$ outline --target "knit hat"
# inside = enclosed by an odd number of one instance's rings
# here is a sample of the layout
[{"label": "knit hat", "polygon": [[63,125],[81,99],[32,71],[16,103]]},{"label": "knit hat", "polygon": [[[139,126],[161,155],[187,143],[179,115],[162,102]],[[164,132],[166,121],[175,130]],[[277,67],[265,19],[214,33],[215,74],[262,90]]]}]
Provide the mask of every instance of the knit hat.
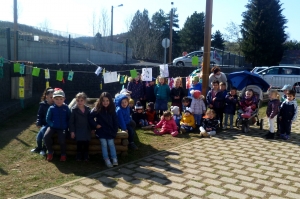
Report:
[{"label": "knit hat", "polygon": [[201,91],[197,90],[194,90],[190,91],[190,93],[194,98],[198,99],[201,95]]},{"label": "knit hat", "polygon": [[120,94],[123,94],[128,95],[129,94],[130,96],[131,92],[131,91],[126,90],[128,89],[123,88],[120,92]]},{"label": "knit hat", "polygon": [[191,108],[187,107],[184,112],[186,113],[187,112],[192,113],[192,112]]},{"label": "knit hat", "polygon": [[175,115],[179,115],[180,114],[180,110],[178,106],[171,106],[170,108],[171,112]]},{"label": "knit hat", "polygon": [[55,90],[53,94],[53,98],[58,97],[65,97],[65,94],[63,90],[61,89],[59,90]]},{"label": "knit hat", "polygon": [[137,101],[135,107],[135,109],[143,109],[143,107],[140,101]]},{"label": "knit hat", "polygon": [[133,104],[134,106],[134,100],[132,98],[129,100],[129,104]]},{"label": "knit hat", "polygon": [[199,77],[198,76],[194,76],[192,79],[192,81],[197,82],[199,82]]},{"label": "knit hat", "polygon": [[154,109],[154,103],[152,102],[150,102],[146,105],[150,107],[153,112]]},{"label": "knit hat", "polygon": [[285,84],[281,90],[283,91],[286,90],[292,90],[292,86],[288,84],[286,86]]}]

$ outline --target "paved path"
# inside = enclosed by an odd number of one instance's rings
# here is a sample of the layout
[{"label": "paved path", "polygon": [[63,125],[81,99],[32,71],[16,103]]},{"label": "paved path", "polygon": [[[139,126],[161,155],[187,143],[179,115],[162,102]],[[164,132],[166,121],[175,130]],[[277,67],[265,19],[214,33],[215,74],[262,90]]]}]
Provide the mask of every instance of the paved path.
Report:
[{"label": "paved path", "polygon": [[[27,198],[94,198],[98,199],[105,198],[119,198],[134,199],[145,198],[154,199],[177,198],[209,198],[213,199],[234,198],[242,199],[247,198],[268,198],[272,199],[287,198],[300,199],[300,117],[297,122],[293,125],[293,134],[291,140],[287,141],[277,140],[264,140],[263,136],[267,131],[261,131],[256,127],[248,134],[241,134],[240,130],[233,130],[221,133],[216,137],[209,139],[200,139],[184,145],[123,165],[97,173],[89,177],[81,178],[77,180],[24,197]],[[266,124],[264,129],[267,129]]]}]

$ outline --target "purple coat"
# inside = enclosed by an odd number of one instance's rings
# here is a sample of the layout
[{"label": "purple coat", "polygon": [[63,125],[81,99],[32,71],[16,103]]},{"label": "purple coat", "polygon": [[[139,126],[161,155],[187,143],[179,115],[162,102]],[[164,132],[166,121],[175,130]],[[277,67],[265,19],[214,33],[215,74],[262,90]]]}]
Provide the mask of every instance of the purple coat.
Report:
[{"label": "purple coat", "polygon": [[268,103],[267,109],[266,111],[266,115],[272,119],[273,118],[279,113],[279,108],[278,108],[280,105],[280,101],[277,99],[272,99],[274,100],[270,100]]},{"label": "purple coat", "polygon": [[131,81],[128,84],[127,89],[132,92],[131,94],[131,98],[136,99],[144,98],[144,87],[141,81],[136,81],[135,79]]}]

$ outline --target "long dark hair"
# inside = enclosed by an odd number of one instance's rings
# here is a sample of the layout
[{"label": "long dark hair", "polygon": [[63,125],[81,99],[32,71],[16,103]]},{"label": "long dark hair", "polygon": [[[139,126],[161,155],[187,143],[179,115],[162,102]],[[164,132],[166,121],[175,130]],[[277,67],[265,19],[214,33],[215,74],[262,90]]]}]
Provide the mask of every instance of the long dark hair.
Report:
[{"label": "long dark hair", "polygon": [[51,87],[49,87],[45,89],[42,96],[41,97],[41,101],[45,101],[47,96],[48,94],[49,96],[49,94],[54,92],[54,89]]},{"label": "long dark hair", "polygon": [[115,105],[112,99],[112,98],[111,94],[107,92],[103,92],[100,96],[95,105],[95,111],[98,113],[102,111],[103,109],[103,104],[102,106],[103,99],[104,97],[108,98],[109,102],[109,104],[107,108],[107,111],[111,113],[115,112]]}]

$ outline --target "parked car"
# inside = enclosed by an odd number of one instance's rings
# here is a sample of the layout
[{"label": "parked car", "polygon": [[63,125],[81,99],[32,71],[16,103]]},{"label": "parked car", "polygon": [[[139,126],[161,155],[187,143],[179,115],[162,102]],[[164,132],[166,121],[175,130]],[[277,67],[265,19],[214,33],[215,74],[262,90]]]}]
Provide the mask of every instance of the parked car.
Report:
[{"label": "parked car", "polygon": [[293,86],[293,88],[296,92],[300,92],[300,67],[298,66],[272,66],[259,72],[258,73],[261,77],[262,78],[271,85],[271,88],[277,89],[281,89],[284,85],[289,84]]},{"label": "parked car", "polygon": [[[193,56],[197,56],[199,61],[199,63],[201,63],[203,59],[203,51],[195,51],[190,53],[185,56],[179,57],[174,59],[173,61],[173,65],[176,66],[192,66],[192,58]],[[222,57],[216,52],[218,51],[211,51],[210,54],[210,62],[211,64],[215,64],[219,65],[222,64]]]},{"label": "parked car", "polygon": [[261,71],[268,68],[267,66],[259,66],[261,67],[256,67],[250,72],[252,73],[256,73],[256,74]]}]

